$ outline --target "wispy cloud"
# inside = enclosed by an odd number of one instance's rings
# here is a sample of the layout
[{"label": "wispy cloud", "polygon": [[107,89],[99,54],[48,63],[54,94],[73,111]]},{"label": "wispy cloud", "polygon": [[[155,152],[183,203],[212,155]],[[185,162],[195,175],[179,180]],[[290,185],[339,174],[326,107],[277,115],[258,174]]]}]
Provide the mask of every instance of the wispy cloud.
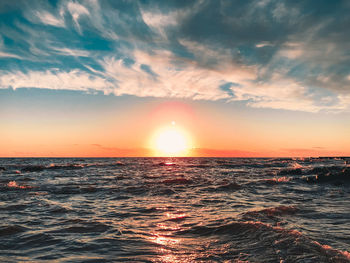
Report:
[{"label": "wispy cloud", "polygon": [[79,33],[81,33],[81,28],[78,20],[79,20],[80,17],[84,15],[88,15],[90,14],[86,7],[76,2],[70,2],[67,4],[67,8],[72,17],[75,24],[76,28]]},{"label": "wispy cloud", "polygon": [[39,19],[41,23],[48,25],[59,27],[65,27],[65,23],[63,18],[61,17],[57,17],[50,13],[46,11],[38,11],[35,13],[37,18]]},{"label": "wispy cloud", "polygon": [[22,59],[21,57],[15,54],[8,53],[6,52],[1,52],[0,50],[0,59],[1,57],[6,58],[11,58]]},{"label": "wispy cloud", "polygon": [[90,56],[90,52],[85,50],[72,49],[68,48],[60,48],[54,47],[53,49],[58,52],[58,54],[64,55],[67,56],[82,57],[86,57]]},{"label": "wispy cloud", "polygon": [[3,72],[0,72],[0,87],[4,88],[9,87],[14,89],[26,87],[27,88],[55,89],[56,90],[74,90],[89,91],[91,90],[102,91],[107,94],[112,93],[113,89],[112,90],[113,85],[104,79],[94,76],[90,75],[87,73],[79,70],[75,70],[67,72],[64,72],[56,70],[48,70],[44,72],[40,71],[29,71],[25,73],[19,71],[15,71],[10,73],[3,74]]},{"label": "wispy cloud", "polygon": [[[203,69],[191,63],[186,63],[186,61],[180,61],[169,52],[165,51],[149,54],[141,51],[137,51],[132,54],[136,62],[128,66],[124,64],[122,59],[106,58],[101,64],[108,77],[113,78],[118,85],[117,95],[125,94],[129,94],[141,96],[168,97],[174,97],[200,99],[215,100],[223,98],[228,98],[227,94],[220,90],[218,87],[223,81],[219,73],[207,69]],[[154,75],[142,69],[142,65],[149,66],[154,73]],[[181,63],[183,68],[176,64],[176,62]]]},{"label": "wispy cloud", "polygon": [[251,107],[307,111],[311,112],[326,111],[337,112],[350,110],[350,56],[348,50],[349,37],[347,33],[349,4],[343,3],[324,2],[314,5],[311,0],[299,2],[291,1],[245,1],[241,3],[208,0],[176,2],[160,1],[82,1],[62,0],[53,5],[48,2],[42,5],[25,5],[19,12],[9,15],[0,26],[2,34],[0,57],[3,66],[0,78],[2,88],[11,87],[17,88],[22,87],[87,90],[93,89],[117,95],[128,94],[138,96],[175,97],[210,100],[240,101]]}]

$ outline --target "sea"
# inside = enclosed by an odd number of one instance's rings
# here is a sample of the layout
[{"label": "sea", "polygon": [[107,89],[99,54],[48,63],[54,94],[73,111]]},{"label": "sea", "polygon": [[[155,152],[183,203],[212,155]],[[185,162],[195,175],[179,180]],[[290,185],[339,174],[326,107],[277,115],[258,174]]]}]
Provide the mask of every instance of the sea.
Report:
[{"label": "sea", "polygon": [[296,262],[350,262],[350,158],[321,158],[4,158],[0,159],[0,262],[242,262],[275,262],[279,263]]}]

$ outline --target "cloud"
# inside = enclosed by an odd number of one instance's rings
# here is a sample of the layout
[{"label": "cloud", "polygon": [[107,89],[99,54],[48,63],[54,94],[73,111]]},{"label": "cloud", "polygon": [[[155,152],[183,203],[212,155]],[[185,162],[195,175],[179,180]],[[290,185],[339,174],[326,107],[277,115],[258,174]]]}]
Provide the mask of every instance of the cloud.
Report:
[{"label": "cloud", "polygon": [[141,11],[142,13],[142,17],[145,23],[149,26],[156,29],[162,28],[171,25],[176,25],[177,21],[176,14],[172,14],[172,13],[169,14],[155,13],[147,11]]},{"label": "cloud", "polygon": [[[13,5],[2,9],[0,27],[1,31],[0,60],[3,66],[0,78],[2,88],[28,86],[40,88],[89,90],[93,89],[117,95],[128,94],[138,96],[169,97],[210,100],[224,100],[232,103],[243,102],[249,107],[307,111],[312,112],[324,111],[337,112],[350,110],[350,54],[348,50],[350,37],[347,32],[350,25],[349,10],[350,6],[344,2],[320,1],[316,6],[311,0],[301,1],[254,0],[246,1],[100,1],[93,0],[81,1],[61,0],[54,4],[45,1],[40,5]],[[9,12],[16,9],[22,12]]]},{"label": "cloud", "polygon": [[36,14],[37,18],[44,24],[59,27],[64,27],[65,25],[64,19],[61,17],[56,17],[52,14],[46,11],[37,11]]},{"label": "cloud", "polygon": [[[198,67],[190,62],[177,59],[171,52],[165,51],[161,51],[150,54],[140,51],[136,51],[132,55],[136,62],[129,67],[124,64],[122,59],[106,58],[101,64],[108,77],[113,78],[119,87],[116,91],[116,95],[129,94],[141,96],[170,97],[201,99],[214,100],[227,98],[227,95],[218,88],[223,81],[221,73]],[[153,70],[154,74],[142,70],[142,65],[147,65]]]},{"label": "cloud", "polygon": [[255,45],[257,48],[258,48],[270,46],[272,46],[272,44],[268,42],[262,42]]},{"label": "cloud", "polygon": [[[123,64],[123,59],[109,58],[105,58],[101,63],[103,70],[109,78],[114,79],[119,87],[116,91],[116,95],[129,94],[140,96],[172,97],[211,100],[228,99],[231,97],[219,87],[227,82],[240,84],[249,83],[254,77],[254,67],[241,67],[225,59],[225,55],[215,51],[207,50],[199,45],[191,46],[191,43],[182,43],[187,45],[188,49],[195,49],[197,53],[193,55],[198,56],[198,60],[177,57],[172,52],[166,51],[153,51],[151,54],[140,50],[136,50],[128,55],[133,58],[134,63],[130,65]],[[207,62],[199,58],[202,52],[207,52],[207,55],[215,59],[221,58],[220,68],[211,68],[206,67]],[[142,66],[148,66],[152,73],[143,70]]]},{"label": "cloud", "polygon": [[21,88],[39,88],[44,89],[67,90],[96,91],[102,91],[106,94],[112,93],[112,84],[105,80],[96,76],[89,75],[85,72],[77,70],[66,72],[59,71],[55,70],[48,70],[44,72],[40,71],[30,71],[25,73],[18,71],[13,72],[4,74],[5,73],[1,72],[0,77],[0,88],[6,88],[10,87],[14,89]]},{"label": "cloud", "polygon": [[6,58],[12,58],[21,59],[21,57],[15,54],[14,54],[3,52],[0,51],[0,59],[1,57]]},{"label": "cloud", "polygon": [[54,47],[53,49],[58,52],[58,54],[64,55],[67,56],[82,57],[86,57],[90,56],[90,52],[89,52],[85,50],[72,49],[66,48],[60,48]]},{"label": "cloud", "polygon": [[67,8],[73,19],[73,20],[75,23],[76,28],[79,33],[81,33],[81,29],[78,21],[81,16],[84,15],[88,15],[90,14],[86,7],[76,2],[68,2],[67,7]]},{"label": "cloud", "polygon": [[[178,58],[168,51],[160,51],[150,54],[139,50],[129,53],[133,63],[127,64],[127,58],[105,57],[98,61],[103,69],[99,71],[87,66],[91,73],[79,70],[74,70],[65,72],[54,70],[43,72],[38,71],[3,73],[0,79],[1,87],[11,87],[15,89],[22,87],[32,87],[54,89],[81,90],[85,91],[94,90],[101,91],[106,94],[125,95],[125,94],[143,97],[168,97],[210,100],[224,99],[234,101],[246,101],[248,106],[259,108],[271,108],[276,109],[299,110],[314,112],[324,109],[328,109],[333,111],[346,109],[350,102],[347,96],[339,96],[340,103],[335,105],[331,104],[327,106],[320,104],[316,104],[312,96],[308,94],[308,89],[301,86],[292,79],[288,79],[280,74],[274,74],[272,84],[263,82],[259,83],[254,81],[257,73],[256,67],[243,67],[226,61],[223,56],[219,67],[205,67],[206,62],[201,60],[196,61]],[[77,51],[56,49],[68,55],[88,55]],[[222,53],[212,51],[212,56],[216,58]],[[196,50],[201,53],[203,47],[196,46]],[[195,48],[187,43],[189,49]],[[228,83],[224,90],[221,86]]]}]

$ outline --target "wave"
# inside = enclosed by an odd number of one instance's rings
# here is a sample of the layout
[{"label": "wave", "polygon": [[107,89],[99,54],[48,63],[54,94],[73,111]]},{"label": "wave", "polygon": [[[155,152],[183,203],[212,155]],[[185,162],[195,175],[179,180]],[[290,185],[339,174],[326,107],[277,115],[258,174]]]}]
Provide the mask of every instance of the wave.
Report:
[{"label": "wave", "polygon": [[[178,231],[177,235],[191,236],[195,235],[208,238],[212,236],[220,239],[227,240],[226,248],[231,247],[247,255],[247,260],[253,260],[253,262],[326,262],[349,263],[349,253],[346,251],[341,251],[321,244],[309,238],[296,230],[283,228],[258,221],[236,221],[230,223],[218,225],[196,226],[186,230]],[[238,259],[239,255],[232,254],[233,259]]]},{"label": "wave", "polygon": [[288,169],[284,169],[279,171],[278,174],[279,175],[301,175],[303,174],[303,170],[300,168],[290,168]]},{"label": "wave", "polygon": [[292,206],[287,206],[281,205],[283,206],[271,207],[267,208],[258,210],[253,210],[242,213],[240,215],[243,220],[254,220],[252,221],[258,220],[264,222],[272,222],[275,224],[280,225],[282,221],[281,222],[281,217],[290,216],[296,214],[300,209],[295,206],[291,205]]},{"label": "wave", "polygon": [[319,174],[334,173],[339,172],[348,167],[343,165],[342,166],[332,165],[330,166],[320,166],[311,168],[307,167],[302,167],[292,168],[282,169],[278,171],[278,175],[306,175]]},{"label": "wave", "polygon": [[49,231],[47,232],[50,233],[95,233],[93,232],[103,233],[111,229],[113,227],[109,225],[95,220],[87,220],[76,218],[78,219],[68,219],[63,222],[64,227]]},{"label": "wave", "polygon": [[6,186],[10,189],[29,189],[33,188],[33,186],[23,185],[18,185],[16,181],[10,181]]},{"label": "wave", "polygon": [[51,164],[47,166],[43,165],[28,165],[20,168],[20,171],[23,172],[40,172],[46,170],[51,170],[64,169],[66,170],[79,169],[83,168],[87,165],[79,164],[67,164],[63,165],[55,164]]},{"label": "wave", "polygon": [[205,164],[190,164],[186,165],[186,167],[191,168],[211,168],[215,167],[215,165]]},{"label": "wave", "polygon": [[213,183],[209,183],[210,186],[206,188],[205,189],[210,192],[230,192],[239,190],[243,188],[243,186],[234,181],[230,181],[226,180],[222,182],[215,186],[210,185]]},{"label": "wave", "polygon": [[11,250],[15,249],[22,252],[25,251],[36,251],[41,250],[41,252],[44,250],[51,250],[50,246],[54,245],[58,245],[58,244],[61,240],[54,237],[49,234],[45,233],[35,233],[34,235],[33,231],[27,231],[19,236],[16,240],[15,242],[4,243],[1,245]]},{"label": "wave", "polygon": [[154,165],[158,166],[175,166],[178,164],[171,162],[161,162]]},{"label": "wave", "polygon": [[55,164],[51,164],[45,168],[49,170],[52,169],[50,170],[59,169],[68,169],[66,170],[75,169],[81,169],[85,167],[86,167],[86,165],[80,164],[69,164],[61,165]]},{"label": "wave", "polygon": [[306,176],[302,177],[302,180],[308,183],[332,183],[338,185],[342,185],[346,183],[350,183],[350,167],[343,168],[337,167],[323,167],[321,168],[317,168],[313,169],[310,173],[315,175]]},{"label": "wave", "polygon": [[91,225],[72,226],[64,228],[54,231],[49,232],[52,233],[92,233],[96,232],[101,233],[105,232],[111,227],[103,224],[93,224]]},{"label": "wave", "polygon": [[[283,177],[276,179],[278,181],[280,180],[285,181],[281,178],[286,178],[287,181],[294,180],[301,180],[308,183],[330,183],[342,185],[342,184],[350,182],[350,166],[337,166],[333,165],[331,166],[325,166],[310,168],[283,169],[278,172],[278,175],[282,176],[283,175],[290,175],[293,177]],[[275,183],[271,179],[267,179],[271,183]],[[301,175],[301,177],[296,177],[297,175]]]},{"label": "wave", "polygon": [[220,191],[231,191],[238,190],[242,188],[242,186],[235,182],[227,182],[229,183],[225,183],[216,187],[215,190]]},{"label": "wave", "polygon": [[21,169],[21,172],[39,172],[44,170],[45,168],[45,166],[39,165],[28,165],[30,166],[26,166]]},{"label": "wave", "polygon": [[64,185],[66,186],[54,187],[41,187],[41,189],[40,190],[48,192],[52,194],[56,194],[61,195],[59,194],[65,195],[80,194],[89,193],[93,193],[98,191],[101,190],[101,189],[94,186],[90,186],[72,185]]},{"label": "wave", "polygon": [[183,178],[179,177],[181,178],[168,179],[161,181],[161,183],[169,185],[176,184],[181,184],[179,185],[185,184],[189,184],[193,183],[193,181],[189,179]]},{"label": "wave", "polygon": [[279,183],[288,182],[292,180],[292,178],[284,176],[282,177],[278,177],[263,179],[262,179],[257,182],[262,183],[274,185]]},{"label": "wave", "polygon": [[283,206],[272,207],[259,210],[255,210],[246,212],[242,215],[255,216],[256,216],[261,214],[269,216],[280,216],[288,214],[294,214],[299,210],[297,207],[293,206],[285,206],[281,205]]},{"label": "wave", "polygon": [[170,217],[164,221],[179,222],[183,221],[188,218],[188,215],[183,213],[179,213],[181,214],[171,214],[167,215]]},{"label": "wave", "polygon": [[12,235],[24,232],[28,230],[28,229],[22,226],[16,225],[9,225],[7,226],[0,226],[0,236]]},{"label": "wave", "polygon": [[26,204],[12,204],[10,205],[2,206],[0,207],[0,211],[19,211],[23,210],[29,206]]},{"label": "wave", "polygon": [[73,170],[86,168],[99,167],[108,167],[125,166],[126,164],[119,161],[115,161],[117,162],[109,163],[84,163],[86,164],[80,163],[60,164],[56,164],[52,163],[48,165],[33,165],[17,166],[14,168],[18,168],[20,172],[40,172],[46,170]]}]

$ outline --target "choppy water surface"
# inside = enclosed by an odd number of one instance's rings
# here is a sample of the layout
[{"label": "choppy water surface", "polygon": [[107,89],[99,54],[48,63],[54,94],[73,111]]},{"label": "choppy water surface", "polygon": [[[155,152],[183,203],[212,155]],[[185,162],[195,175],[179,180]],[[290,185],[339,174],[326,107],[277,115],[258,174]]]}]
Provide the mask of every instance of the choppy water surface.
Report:
[{"label": "choppy water surface", "polygon": [[9,262],[27,261],[74,262],[293,262],[350,262],[350,160],[345,158],[291,159],[234,159],[212,158],[145,158],[61,159],[50,158],[46,159],[0,159],[0,261]]}]

